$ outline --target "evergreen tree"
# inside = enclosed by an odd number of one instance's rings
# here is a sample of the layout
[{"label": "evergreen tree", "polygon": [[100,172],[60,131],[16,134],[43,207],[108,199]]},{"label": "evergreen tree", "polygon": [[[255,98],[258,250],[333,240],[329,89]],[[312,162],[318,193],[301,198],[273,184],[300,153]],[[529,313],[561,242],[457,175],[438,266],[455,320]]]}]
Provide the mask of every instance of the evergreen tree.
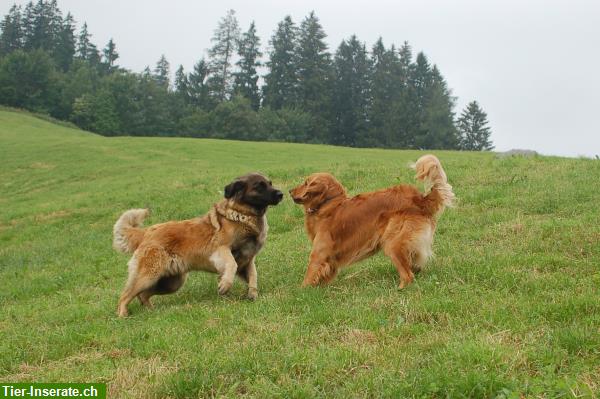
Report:
[{"label": "evergreen tree", "polygon": [[225,17],[222,18],[214,32],[211,42],[214,44],[208,51],[209,58],[210,72],[208,83],[211,95],[216,101],[221,102],[229,98],[232,92],[233,82],[231,68],[232,60],[236,50],[236,43],[238,43],[240,32],[234,10],[229,10]]},{"label": "evergreen tree", "polygon": [[61,12],[58,8],[56,0],[49,1],[39,0],[34,4],[30,2],[26,5],[24,20],[24,48],[27,50],[38,49],[42,49],[49,53],[53,58],[56,56],[57,50],[60,46],[60,37],[63,27],[62,25],[63,21]]},{"label": "evergreen tree", "polygon": [[169,80],[170,72],[170,65],[166,58],[164,54],[163,54],[157,63],[154,72],[153,76],[158,85],[163,88],[168,89],[170,84],[170,78]]},{"label": "evergreen tree", "polygon": [[269,71],[265,77],[265,84],[263,87],[263,105],[264,105],[276,110],[286,107],[290,108],[297,105],[298,99],[297,42],[298,31],[290,16],[286,16],[278,25],[277,29],[270,41],[270,45],[272,49],[269,54],[270,58],[267,63],[267,67]]},{"label": "evergreen tree", "polygon": [[26,5],[24,10],[22,14],[22,23],[23,45],[23,49],[28,50],[34,49],[35,21],[35,13],[34,9],[35,7],[32,1],[29,1]]},{"label": "evergreen tree", "polygon": [[390,147],[405,147],[404,140],[398,138],[405,135],[399,132],[403,127],[402,120],[404,113],[397,101],[399,95],[397,78],[396,74],[399,61],[393,45],[389,50],[385,48],[382,38],[379,38],[372,48],[371,55],[371,99],[369,119],[370,123],[369,132],[365,140],[364,145]]},{"label": "evergreen tree", "polygon": [[184,70],[183,65],[180,65],[177,70],[175,74],[175,78],[174,85],[175,93],[183,100],[186,105],[190,102],[189,86],[189,82],[188,77]]},{"label": "evergreen tree", "polygon": [[457,122],[461,140],[461,148],[465,150],[478,151],[488,151],[493,149],[494,147],[490,138],[491,130],[488,125],[487,115],[480,107],[476,101],[472,101],[462,113]]},{"label": "evergreen tree", "polygon": [[410,146],[412,148],[429,148],[431,139],[426,137],[428,135],[427,128],[425,123],[428,101],[431,91],[432,81],[431,66],[426,56],[422,51],[418,53],[409,78],[410,98],[414,105],[415,117],[409,128],[412,136]]},{"label": "evergreen tree", "polygon": [[454,112],[453,110],[455,101],[437,67],[434,65],[431,71],[431,83],[428,88],[426,105],[421,126],[422,135],[417,138],[417,146],[421,148],[436,149],[452,149],[458,147],[458,141],[456,128],[454,122]]},{"label": "evergreen tree", "polygon": [[23,48],[23,43],[24,37],[21,7],[14,4],[10,9],[9,12],[0,23],[0,56],[4,56],[16,50]]},{"label": "evergreen tree", "polygon": [[412,48],[406,40],[398,52],[399,59],[398,68],[399,66],[398,72],[400,81],[404,88],[408,87],[410,78],[412,71],[413,66],[412,61]]},{"label": "evergreen tree", "polygon": [[417,56],[415,64],[412,70],[410,85],[411,83],[415,92],[417,106],[420,113],[424,112],[425,106],[427,99],[427,92],[432,82],[431,66],[427,58],[423,52],[419,52]]},{"label": "evergreen tree", "polygon": [[111,37],[103,51],[103,64],[106,71],[110,73],[116,68],[115,61],[119,58],[119,54],[116,50],[116,45]]},{"label": "evergreen tree", "polygon": [[419,104],[416,98],[416,91],[410,76],[413,76],[416,65],[412,63],[412,50],[408,42],[404,42],[397,54],[397,62],[394,63],[393,72],[393,85],[392,90],[394,90],[393,102],[388,113],[387,123],[388,129],[392,130],[389,139],[391,146],[398,148],[416,148],[415,142],[420,124],[419,108]]},{"label": "evergreen tree", "polygon": [[65,72],[69,69],[72,63],[75,52],[75,22],[73,17],[69,12],[62,22],[61,21],[60,31],[58,35],[58,44],[54,56],[58,66]]},{"label": "evergreen tree", "polygon": [[334,57],[335,78],[333,102],[333,106],[335,117],[335,125],[330,142],[334,144],[354,146],[359,145],[365,145],[368,140],[364,136],[366,135],[370,100],[370,64],[365,45],[359,42],[354,34],[348,41],[342,41]]},{"label": "evergreen tree", "polygon": [[303,21],[300,28],[298,55],[299,103],[303,110],[312,114],[314,122],[310,140],[314,142],[325,142],[328,138],[331,121],[331,106],[332,72],[331,56],[324,40],[326,35],[315,13],[311,12]]},{"label": "evergreen tree", "polygon": [[260,40],[256,33],[255,23],[252,22],[247,32],[244,33],[238,44],[238,54],[240,58],[236,64],[238,67],[238,72],[234,73],[235,78],[234,85],[234,90],[237,94],[241,95],[249,100],[251,105],[254,110],[258,110],[260,103],[260,91],[257,84],[258,80],[257,68],[261,66],[259,59],[263,55],[260,51]]},{"label": "evergreen tree", "polygon": [[194,69],[188,76],[188,90],[191,104],[196,107],[206,110],[210,110],[213,106],[213,102],[209,94],[208,79],[209,71],[207,63],[203,58],[197,63],[195,64]]},{"label": "evergreen tree", "polygon": [[97,66],[100,60],[100,57],[96,45],[91,42],[91,35],[88,31],[87,23],[84,23],[80,32],[77,42],[77,47],[76,56],[80,59],[86,61],[92,65]]}]

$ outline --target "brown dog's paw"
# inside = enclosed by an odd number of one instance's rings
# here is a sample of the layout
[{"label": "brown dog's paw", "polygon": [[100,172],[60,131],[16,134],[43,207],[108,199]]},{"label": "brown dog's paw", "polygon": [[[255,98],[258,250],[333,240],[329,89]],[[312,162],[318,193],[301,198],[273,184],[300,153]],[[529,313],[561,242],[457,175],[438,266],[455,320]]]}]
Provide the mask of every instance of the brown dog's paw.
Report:
[{"label": "brown dog's paw", "polygon": [[127,309],[126,308],[124,309],[118,309],[117,312],[117,316],[120,318],[124,318],[130,315]]},{"label": "brown dog's paw", "polygon": [[228,293],[232,286],[232,282],[230,281],[226,281],[223,279],[222,279],[219,281],[218,290],[219,295],[224,295]]},{"label": "brown dog's paw", "polygon": [[258,290],[255,288],[250,288],[248,289],[247,298],[252,301],[253,301],[257,299],[258,295]]}]

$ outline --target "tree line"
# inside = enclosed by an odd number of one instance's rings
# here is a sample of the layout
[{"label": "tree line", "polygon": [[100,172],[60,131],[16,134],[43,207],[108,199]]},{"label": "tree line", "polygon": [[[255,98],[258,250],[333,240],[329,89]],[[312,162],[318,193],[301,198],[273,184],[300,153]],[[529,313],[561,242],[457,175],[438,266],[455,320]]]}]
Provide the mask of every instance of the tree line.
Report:
[{"label": "tree line", "polygon": [[327,35],[313,11],[297,25],[288,15],[279,23],[268,43],[267,53],[263,54],[254,21],[245,32],[241,30],[234,11],[230,10],[218,23],[206,56],[200,59],[189,72],[179,65],[172,80],[171,66],[163,54],[152,69],[148,66],[139,74],[118,66],[119,53],[112,38],[101,50],[95,45],[85,22],[77,34],[75,20],[69,12],[64,17],[55,0],[39,0],[24,7],[13,5],[0,23],[0,104],[46,113],[56,118],[71,121],[81,127],[105,135],[181,136],[318,143],[366,147],[487,150],[493,149],[486,114],[474,100],[457,119],[455,113],[455,99],[438,66],[431,63],[422,51],[414,56],[411,46],[405,41],[400,47],[386,46],[381,38],[369,49],[354,35],[342,41],[332,54],[325,41]]}]

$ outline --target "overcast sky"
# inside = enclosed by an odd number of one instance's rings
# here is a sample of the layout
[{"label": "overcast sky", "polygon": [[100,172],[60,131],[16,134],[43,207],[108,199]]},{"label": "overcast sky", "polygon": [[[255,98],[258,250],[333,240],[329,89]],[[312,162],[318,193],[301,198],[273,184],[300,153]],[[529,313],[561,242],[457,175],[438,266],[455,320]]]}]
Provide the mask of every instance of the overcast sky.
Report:
[{"label": "overcast sky", "polygon": [[[600,154],[600,1],[596,0],[520,0],[428,0],[392,1],[376,0],[362,1],[340,0],[301,1],[281,0],[229,0],[213,1],[169,0],[57,0],[63,13],[70,11],[80,25],[86,21],[95,43],[101,48],[113,37],[120,55],[119,65],[138,72],[148,65],[153,66],[161,54],[165,54],[173,70],[181,63],[187,71],[206,53],[215,26],[228,9],[235,9],[242,31],[254,20],[264,49],[279,20],[289,14],[297,24],[313,9],[325,29],[330,50],[334,51],[342,39],[354,34],[370,48],[380,35],[387,46],[408,40],[415,52],[424,51],[432,63],[437,64],[457,99],[457,113],[469,102],[476,99],[487,113],[492,130],[492,138],[497,150],[516,148],[533,149],[542,153],[573,156]],[[15,1],[0,0],[2,15]]]}]

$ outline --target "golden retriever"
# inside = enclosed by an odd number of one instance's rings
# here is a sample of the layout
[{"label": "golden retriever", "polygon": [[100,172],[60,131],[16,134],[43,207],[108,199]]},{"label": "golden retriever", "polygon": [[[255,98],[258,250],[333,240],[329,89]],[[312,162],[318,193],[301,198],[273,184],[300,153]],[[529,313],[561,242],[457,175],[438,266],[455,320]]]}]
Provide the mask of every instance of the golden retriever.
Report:
[{"label": "golden retriever", "polygon": [[134,209],[124,212],[113,227],[113,246],[117,251],[134,254],[128,264],[128,280],[119,300],[117,313],[121,318],[128,315],[127,306],[136,295],[144,306],[151,307],[150,297],[157,294],[168,294],[176,292],[184,283],[190,270],[202,270],[219,274],[218,294],[226,294],[231,287],[236,274],[248,283],[248,298],[255,299],[258,293],[255,258],[265,242],[268,228],[265,211],[269,205],[276,205],[283,199],[283,193],[273,187],[271,181],[261,174],[252,173],[238,178],[225,187],[223,200],[215,205],[206,215],[188,220],[162,223],[143,229],[140,225],[149,212],[145,209]]},{"label": "golden retriever", "polygon": [[346,190],[330,173],[313,173],[300,185],[290,190],[293,201],[304,206],[306,232],[313,245],[303,284],[313,286],[329,283],[336,275],[340,268],[369,257],[381,249],[391,259],[400,276],[400,289],[409,284],[414,280],[414,272],[419,271],[430,256],[437,219],[446,207],[452,205],[454,195],[439,160],[433,155],[424,155],[413,166],[416,171],[416,178],[426,183],[426,193],[421,193],[415,186],[401,185],[373,192],[360,194],[351,198],[346,195]]}]

